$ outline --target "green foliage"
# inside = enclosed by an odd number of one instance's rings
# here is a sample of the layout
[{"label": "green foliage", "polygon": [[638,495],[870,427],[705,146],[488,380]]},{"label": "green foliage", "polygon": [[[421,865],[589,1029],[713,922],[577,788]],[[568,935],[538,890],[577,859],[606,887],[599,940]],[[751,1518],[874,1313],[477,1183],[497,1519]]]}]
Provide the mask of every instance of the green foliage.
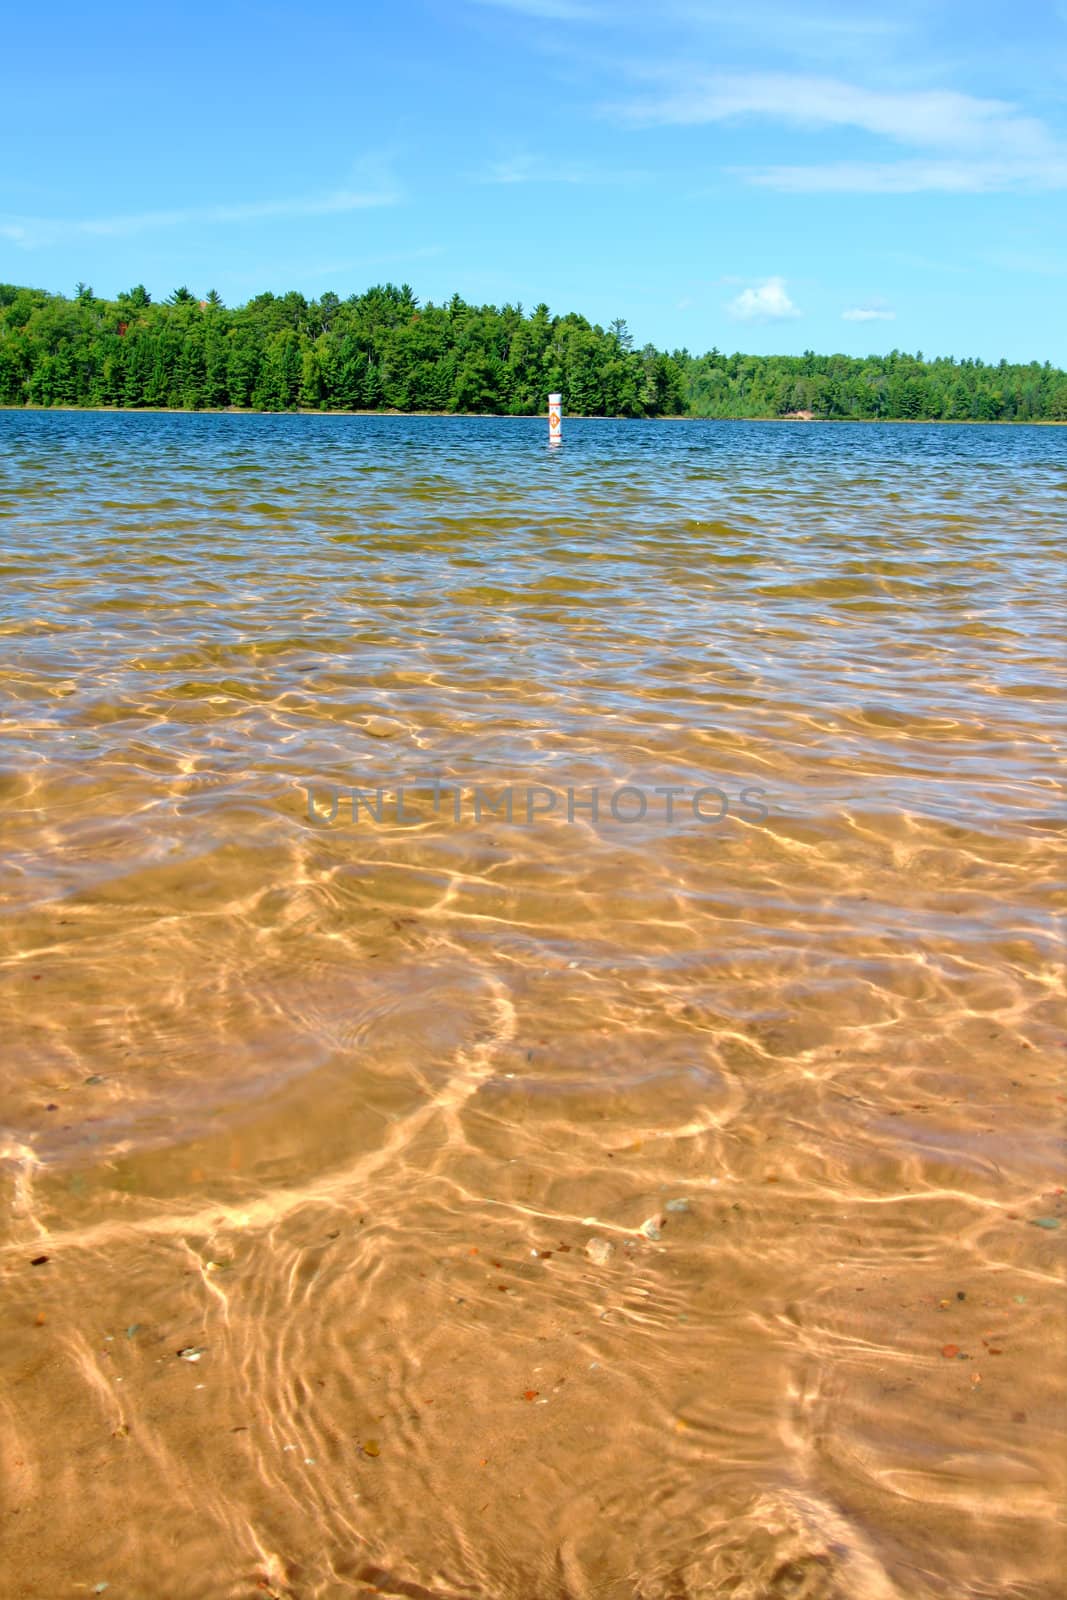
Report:
[{"label": "green foliage", "polygon": [[1067,373],[1046,364],[986,364],[979,360],[925,359],[895,351],[887,355],[853,359],[842,355],[818,356],[811,350],[798,357],[727,355],[715,350],[700,358],[682,355],[686,405],[691,416],[772,418],[806,410],[828,419],[1004,421],[1067,420]]},{"label": "green foliage", "polygon": [[183,285],[157,307],[141,284],[107,303],[79,284],[75,301],[15,287],[0,290],[0,400],[7,404],[226,407],[448,411],[526,414],[544,411],[550,389],[562,387],[572,410],[607,415],[655,415],[682,409],[680,368],[652,349],[636,355],[623,322],[606,332],[577,316],[553,318],[542,304],[528,318],[519,307],[469,306],[457,295],[443,306],[421,305],[410,286],[385,284],[343,301],[330,292],[311,302],[298,293],[259,295],[243,307],[229,311],[213,289],[202,303]]},{"label": "green foliage", "polygon": [[201,301],[184,285],[158,306],[141,284],[108,302],[80,283],[73,299],[12,285],[0,285],[0,403],[10,405],[353,410],[384,409],[525,415],[545,412],[548,393],[559,389],[570,412],[609,416],[778,417],[798,410],[835,418],[943,418],[949,420],[1067,420],[1067,374],[1046,364],[994,365],[900,354],[856,359],[840,356],[762,357],[637,348],[625,322],[618,319],[606,330],[573,313],[554,317],[542,302],[528,315],[521,306],[474,306],[455,294],[445,305],[421,304],[409,285],[379,285],[343,301],[331,291],[310,302],[298,292],[260,294],[243,307],[228,309],[214,289]]}]

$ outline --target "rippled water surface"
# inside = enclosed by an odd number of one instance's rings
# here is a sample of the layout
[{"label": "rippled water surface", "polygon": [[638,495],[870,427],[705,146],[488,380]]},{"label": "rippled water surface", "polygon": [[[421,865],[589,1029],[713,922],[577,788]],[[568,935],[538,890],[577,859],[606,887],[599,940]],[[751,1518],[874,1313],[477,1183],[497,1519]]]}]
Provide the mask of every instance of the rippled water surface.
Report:
[{"label": "rippled water surface", "polygon": [[0,414],[0,890],[1,1438],[6,1597],[211,1600],[380,1594],[425,1600],[1045,1600],[1062,1594],[1063,1165],[1063,552],[1067,432],[1041,429],[570,422],[563,451],[546,450],[543,420]]}]

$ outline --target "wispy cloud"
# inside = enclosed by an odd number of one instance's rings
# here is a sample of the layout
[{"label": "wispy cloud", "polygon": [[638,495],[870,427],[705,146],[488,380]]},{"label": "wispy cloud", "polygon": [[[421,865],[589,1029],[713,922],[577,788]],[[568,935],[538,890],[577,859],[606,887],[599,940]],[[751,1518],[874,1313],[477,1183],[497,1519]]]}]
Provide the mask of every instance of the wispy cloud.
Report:
[{"label": "wispy cloud", "polygon": [[1024,161],[915,159],[885,162],[832,162],[821,165],[784,165],[742,172],[745,180],[754,185],[792,193],[838,193],[907,194],[926,192],[978,194],[1017,190],[1051,190],[1067,187],[1067,153],[1046,160]]},{"label": "wispy cloud", "polygon": [[471,0],[474,4],[526,15],[531,17],[549,20],[564,20],[583,21],[596,19],[599,14],[593,7],[578,0]]},{"label": "wispy cloud", "polygon": [[881,160],[848,161],[742,169],[741,174],[751,184],[796,192],[912,193],[924,190],[969,193],[1018,188],[1047,189],[1067,187],[1067,148],[1039,121],[1005,100],[976,97],[951,90],[876,90],[834,79],[784,73],[744,74],[660,73],[662,88],[619,108],[629,121],[641,124],[697,125],[760,119],[811,131],[848,128],[926,152],[922,156]]},{"label": "wispy cloud", "polygon": [[0,220],[0,236],[26,248],[42,247],[70,239],[92,237],[123,237],[155,229],[220,224],[241,224],[267,220],[341,214],[363,209],[398,204],[400,196],[395,190],[359,191],[341,189],[319,195],[171,210],[155,210],[97,218],[71,219],[7,216]]},{"label": "wispy cloud", "polygon": [[895,320],[896,313],[892,309],[878,305],[869,305],[858,307],[848,308],[842,312],[842,320],[858,323],[865,323],[877,321],[890,321]]},{"label": "wispy cloud", "polygon": [[725,33],[756,37],[763,48],[786,41],[791,49],[821,55],[847,48],[853,40],[865,45],[907,32],[909,24],[903,17],[859,17],[847,2],[821,11],[807,4],[799,8],[792,0],[768,0],[762,4],[751,3],[742,8],[709,0],[658,0],[654,8],[644,0],[467,0],[468,4],[549,19],[597,22],[614,30],[645,31],[650,25],[661,34],[665,28],[679,27],[721,42]]},{"label": "wispy cloud", "polygon": [[1017,241],[1016,247],[983,252],[982,260],[1002,272],[1035,274],[1044,277],[1067,277],[1067,259],[1061,254],[1045,249],[1039,244],[1028,242],[1025,238]]},{"label": "wispy cloud", "polygon": [[608,168],[567,161],[556,161],[540,156],[522,154],[491,162],[475,175],[477,181],[488,184],[507,185],[558,183],[575,185],[638,182],[645,176],[641,171],[618,168]]},{"label": "wispy cloud", "polygon": [[776,321],[796,318],[802,314],[786,292],[784,278],[772,277],[765,280],[759,285],[746,288],[726,307],[729,313],[735,320],[750,321]]},{"label": "wispy cloud", "polygon": [[1033,155],[1048,153],[1052,141],[1042,125],[1005,101],[979,98],[949,90],[881,91],[826,78],[783,73],[695,75],[625,109],[633,120],[663,123],[700,124],[747,116],[760,116],[812,128],[855,127],[913,145]]},{"label": "wispy cloud", "polygon": [[[430,245],[406,250],[335,259],[310,259],[304,258],[278,259],[272,253],[269,272],[271,283],[319,283],[325,280],[335,280],[335,285],[351,273],[409,264],[440,257],[446,252],[442,245]],[[261,290],[264,285],[264,271],[261,264],[253,270],[231,272],[219,280],[222,287],[252,285]]]}]

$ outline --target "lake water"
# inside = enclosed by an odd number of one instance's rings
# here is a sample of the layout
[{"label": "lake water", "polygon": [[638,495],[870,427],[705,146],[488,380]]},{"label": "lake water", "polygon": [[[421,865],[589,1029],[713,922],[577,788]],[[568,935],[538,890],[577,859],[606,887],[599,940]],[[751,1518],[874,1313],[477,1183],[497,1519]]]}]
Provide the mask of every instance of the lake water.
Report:
[{"label": "lake water", "polygon": [[1064,1180],[1063,798],[1065,430],[567,421],[564,449],[547,450],[544,420],[1,413],[0,1150],[2,1446],[9,1595],[186,1600],[384,1594],[422,1600],[1054,1600],[1063,1566]]}]

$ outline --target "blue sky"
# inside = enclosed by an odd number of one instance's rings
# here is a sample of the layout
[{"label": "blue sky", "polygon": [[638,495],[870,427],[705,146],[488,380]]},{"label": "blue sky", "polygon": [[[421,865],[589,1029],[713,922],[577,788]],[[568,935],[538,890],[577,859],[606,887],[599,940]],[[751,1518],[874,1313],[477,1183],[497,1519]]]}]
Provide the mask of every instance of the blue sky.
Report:
[{"label": "blue sky", "polygon": [[262,289],[349,293],[383,280],[409,281],[422,298],[548,304],[605,322],[624,316],[641,343],[763,352],[904,350],[1067,362],[1067,0],[923,0],[877,4],[767,0],[415,0],[405,4],[98,6],[19,7],[5,21],[0,84],[0,279],[71,292],[78,279],[109,295],[140,281],[160,297],[180,283],[237,304]]}]

